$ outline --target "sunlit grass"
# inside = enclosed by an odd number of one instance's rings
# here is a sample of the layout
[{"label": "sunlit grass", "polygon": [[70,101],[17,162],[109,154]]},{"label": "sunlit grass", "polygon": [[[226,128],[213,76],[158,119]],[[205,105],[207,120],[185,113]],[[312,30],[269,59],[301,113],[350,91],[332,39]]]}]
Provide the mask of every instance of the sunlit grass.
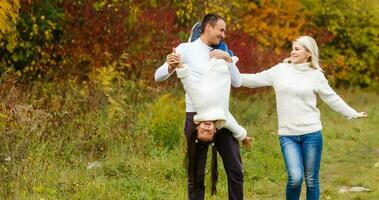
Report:
[{"label": "sunlit grass", "polygon": [[[182,91],[160,91],[139,96],[136,102],[131,101],[114,105],[106,101],[109,96],[95,95],[92,108],[83,109],[79,108],[87,103],[89,97],[67,96],[76,108],[63,104],[57,107],[72,110],[69,117],[53,115],[58,121],[49,121],[45,127],[29,133],[30,124],[20,123],[9,113],[3,113],[1,138],[0,171],[0,197],[7,199],[133,199],[166,200],[186,199],[186,173],[183,163],[185,144],[182,132],[184,120],[184,104]],[[321,103],[320,108],[322,113],[324,145],[321,170],[321,199],[379,199],[379,168],[374,166],[379,160],[379,102],[377,93],[358,90],[341,90],[340,94],[350,105],[360,111],[368,111],[369,118],[350,122]],[[276,133],[277,121],[274,95],[272,91],[257,95],[234,94],[231,103],[231,111],[241,123],[255,139],[252,150],[248,151],[241,149],[245,176],[244,190],[246,199],[284,199],[286,173]],[[227,198],[227,186],[225,173],[219,157],[220,179],[218,185],[218,195],[211,197],[209,187],[209,166],[206,182],[206,199],[222,200]],[[372,191],[362,193],[338,193],[341,186],[362,186]],[[109,95],[120,102],[124,94],[120,92]],[[98,167],[88,169],[88,164],[97,161],[102,164]],[[48,107],[39,106],[39,109],[52,114]],[[117,105],[125,112],[113,110]],[[38,100],[29,99],[31,105]],[[59,94],[53,93],[51,98]]]}]

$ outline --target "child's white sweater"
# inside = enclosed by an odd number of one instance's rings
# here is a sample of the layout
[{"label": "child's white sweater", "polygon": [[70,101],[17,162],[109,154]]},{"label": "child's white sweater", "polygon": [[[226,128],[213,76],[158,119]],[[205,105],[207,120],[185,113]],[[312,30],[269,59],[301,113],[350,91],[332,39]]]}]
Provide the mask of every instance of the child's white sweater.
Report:
[{"label": "child's white sweater", "polygon": [[231,79],[229,69],[229,67],[223,59],[216,59],[212,58],[204,67],[203,77],[199,80],[196,79],[191,75],[190,68],[187,64],[182,68],[177,68],[176,71],[177,76],[181,79],[185,90],[191,101],[193,106],[197,113],[194,117],[196,125],[202,121],[216,121],[215,126],[219,129],[224,127],[231,131],[233,135],[237,140],[242,141],[247,136],[246,130],[241,126],[236,121],[229,111],[229,102]]}]

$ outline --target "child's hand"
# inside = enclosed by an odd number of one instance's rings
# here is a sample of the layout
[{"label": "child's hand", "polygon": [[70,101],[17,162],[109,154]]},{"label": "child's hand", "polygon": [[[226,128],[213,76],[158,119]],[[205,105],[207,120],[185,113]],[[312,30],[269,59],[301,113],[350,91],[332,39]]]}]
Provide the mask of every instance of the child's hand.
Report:
[{"label": "child's hand", "polygon": [[254,139],[254,138],[247,136],[242,142],[243,145],[245,149],[250,150],[251,148],[251,144]]}]

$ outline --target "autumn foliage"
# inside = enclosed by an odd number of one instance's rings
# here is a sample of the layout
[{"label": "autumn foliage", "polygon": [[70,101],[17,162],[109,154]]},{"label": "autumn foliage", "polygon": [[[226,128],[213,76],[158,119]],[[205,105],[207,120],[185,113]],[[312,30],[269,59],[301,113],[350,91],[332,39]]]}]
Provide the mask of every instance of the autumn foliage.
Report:
[{"label": "autumn foliage", "polygon": [[346,0],[335,2],[331,1],[289,0],[256,0],[252,1],[240,0],[229,1],[223,0],[208,1],[192,0],[179,1],[175,0],[155,1],[140,0],[136,1],[101,0],[41,0],[31,1],[27,0],[15,1],[2,0],[0,15],[1,30],[0,73],[17,73],[21,80],[33,81],[37,78],[58,78],[71,77],[87,81],[90,73],[99,68],[106,67],[116,61],[121,65],[116,69],[124,73],[126,79],[137,79],[152,83],[152,77],[156,68],[163,63],[165,55],[170,52],[171,48],[187,40],[191,26],[209,12],[216,12],[223,16],[228,25],[226,42],[240,59],[238,66],[242,72],[255,72],[263,70],[281,61],[288,56],[291,46],[291,41],[297,37],[306,34],[315,37],[320,45],[322,65],[332,83],[349,86],[374,87],[378,85],[378,46],[378,0],[369,0],[362,3]]}]

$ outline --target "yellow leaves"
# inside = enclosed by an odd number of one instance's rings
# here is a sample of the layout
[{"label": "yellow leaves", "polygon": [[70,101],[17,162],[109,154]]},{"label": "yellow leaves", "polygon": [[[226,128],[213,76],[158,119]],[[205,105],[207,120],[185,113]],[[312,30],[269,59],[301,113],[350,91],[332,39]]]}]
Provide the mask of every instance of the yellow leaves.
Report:
[{"label": "yellow leaves", "polygon": [[3,113],[0,113],[0,120],[7,119],[8,117],[9,116]]},{"label": "yellow leaves", "polygon": [[131,26],[138,22],[138,17],[141,11],[141,8],[137,5],[133,5],[133,4],[129,6],[129,10],[130,14],[128,17],[128,22],[130,26]]},{"label": "yellow leaves", "polygon": [[116,90],[117,86],[119,86],[121,82],[125,81],[123,72],[120,71],[116,68],[118,63],[114,62],[114,63],[96,69],[90,74],[90,78],[91,82],[95,83],[100,90],[106,97],[109,105],[107,108],[107,116],[111,119],[123,119],[127,114],[125,110],[127,106],[125,100],[128,99],[127,94],[121,93],[121,91]]},{"label": "yellow leaves", "polygon": [[96,10],[100,10],[104,8],[108,4],[107,0],[101,0],[103,1],[98,1],[93,4],[93,5]]},{"label": "yellow leaves", "polygon": [[38,33],[38,29],[39,31],[38,26],[37,24],[33,24],[32,28],[33,32],[32,30],[33,34],[37,35]]},{"label": "yellow leaves", "polygon": [[57,23],[55,23],[50,20],[48,20],[48,22],[49,26],[53,29],[51,30],[55,30],[57,25]]},{"label": "yellow leaves", "polygon": [[185,0],[179,4],[179,9],[176,10],[176,15],[178,18],[182,23],[186,21],[195,21],[201,20],[197,18],[199,17],[194,16],[194,8],[195,0]]},{"label": "yellow leaves", "polygon": [[17,55],[17,54],[12,54],[12,56],[11,56],[13,61],[17,62],[16,61],[18,60]]},{"label": "yellow leaves", "polygon": [[112,84],[114,80],[120,77],[120,76],[116,70],[111,66],[107,67],[103,67],[95,70],[95,74],[92,76],[95,82],[99,83],[101,89],[107,93],[112,92],[113,88],[112,89]]},{"label": "yellow leaves", "polygon": [[7,41],[8,39],[6,47],[9,52],[13,53],[14,48],[17,46],[17,35],[19,34],[9,34],[7,37]]},{"label": "yellow leaves", "polygon": [[[5,37],[7,41],[6,46],[7,50],[11,52],[13,52],[13,51],[17,44],[17,35],[19,35],[15,32],[16,28],[15,26],[18,18],[18,10],[20,6],[19,4],[19,0],[0,0],[0,40],[2,40],[4,36]],[[14,60],[17,58],[13,56],[12,55],[12,59]],[[3,46],[2,42],[1,44],[0,42],[0,46]]]},{"label": "yellow leaves", "polygon": [[111,104],[113,109],[119,112],[124,112],[124,108],[123,110],[121,103],[120,105],[119,101],[116,100],[110,96],[108,98],[109,103]]},{"label": "yellow leaves", "polygon": [[3,36],[3,35],[15,29],[15,25],[18,17],[18,10],[20,6],[19,4],[19,0],[0,0],[0,40]]},{"label": "yellow leaves", "polygon": [[196,0],[184,0],[182,1],[176,0],[176,14],[177,18],[181,23],[186,24],[188,23],[191,24],[195,23],[197,21],[201,21],[204,16],[209,13],[216,13],[223,17],[228,25],[232,23],[235,23],[238,18],[240,10],[242,6],[242,0],[233,0],[235,1],[221,0],[204,1]]},{"label": "yellow leaves", "polygon": [[132,70],[132,66],[129,62],[129,55],[128,53],[124,53],[120,56],[119,61],[119,63],[118,63],[124,71],[128,71]]},{"label": "yellow leaves", "polygon": [[45,34],[45,38],[48,40],[52,39],[53,36],[51,32],[49,31],[51,30],[47,30],[43,33]]}]

